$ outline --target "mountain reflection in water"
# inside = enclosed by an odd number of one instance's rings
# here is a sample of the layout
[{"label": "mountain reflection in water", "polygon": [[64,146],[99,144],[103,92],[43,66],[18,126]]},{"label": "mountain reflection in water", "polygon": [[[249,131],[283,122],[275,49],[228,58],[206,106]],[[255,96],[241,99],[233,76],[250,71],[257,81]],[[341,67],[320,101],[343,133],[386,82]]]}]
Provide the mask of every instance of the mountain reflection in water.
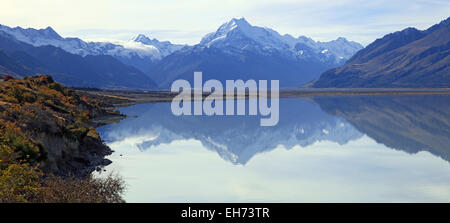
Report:
[{"label": "mountain reflection in water", "polygon": [[[387,95],[383,96],[325,96],[321,97],[280,99],[280,120],[277,126],[263,127],[259,125],[260,116],[174,116],[170,110],[170,103],[141,104],[121,109],[122,113],[137,117],[99,128],[100,135],[115,152],[110,158],[113,162],[111,169],[119,166],[119,173],[128,177],[131,189],[127,198],[131,201],[164,202],[289,201],[435,201],[450,201],[450,113],[449,96],[445,95]],[[215,159],[211,154],[218,154],[223,161]],[[145,185],[153,189],[146,192]],[[172,183],[179,186],[168,187]],[[241,186],[246,188],[244,195]],[[238,193],[234,187],[240,188]]]},{"label": "mountain reflection in water", "polygon": [[325,111],[330,115],[342,117],[350,123],[360,132],[367,135],[376,141],[385,145],[390,148],[401,150],[410,153],[416,153],[423,150],[427,151],[450,162],[450,95],[405,95],[399,96],[385,95],[383,96],[364,96],[342,97],[318,97],[313,100]]}]

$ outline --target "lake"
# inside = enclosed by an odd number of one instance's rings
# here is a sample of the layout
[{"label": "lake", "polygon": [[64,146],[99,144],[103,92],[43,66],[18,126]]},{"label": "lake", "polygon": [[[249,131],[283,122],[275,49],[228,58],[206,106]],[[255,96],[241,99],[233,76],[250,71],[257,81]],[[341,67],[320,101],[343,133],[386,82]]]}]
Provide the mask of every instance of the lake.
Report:
[{"label": "lake", "polygon": [[123,177],[127,185],[126,202],[450,202],[450,95],[381,95],[376,96],[330,96],[280,99],[280,109],[279,124],[269,127],[260,127],[260,116],[174,116],[171,112],[169,103],[158,103],[140,104],[119,109],[130,117],[118,123],[100,127],[98,130],[102,138],[115,152],[108,158],[114,162],[105,168],[107,173],[114,172]]}]

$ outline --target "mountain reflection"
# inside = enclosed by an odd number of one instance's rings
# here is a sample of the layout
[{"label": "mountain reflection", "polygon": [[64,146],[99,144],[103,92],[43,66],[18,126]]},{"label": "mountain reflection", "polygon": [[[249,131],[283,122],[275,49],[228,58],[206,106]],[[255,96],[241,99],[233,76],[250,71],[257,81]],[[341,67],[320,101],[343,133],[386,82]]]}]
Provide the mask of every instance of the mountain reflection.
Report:
[{"label": "mountain reflection", "polygon": [[203,146],[218,153],[222,158],[235,164],[246,164],[255,154],[275,149],[279,144],[289,149],[296,145],[304,147],[312,144],[317,141],[326,140],[344,144],[351,140],[359,138],[363,135],[357,131],[342,118],[329,115],[321,110],[318,106],[311,102],[303,99],[280,99],[280,122],[274,127],[260,127],[260,116],[174,116],[170,110],[170,103],[159,103],[138,105],[122,109],[123,113],[137,116],[137,118],[124,119],[121,123],[105,126],[98,130],[106,142],[121,141],[131,137],[140,139],[135,142],[136,146],[143,151],[164,143],[169,143],[175,140],[186,139],[195,139],[201,141]]},{"label": "mountain reflection", "polygon": [[450,157],[450,113],[449,96],[389,96],[372,96],[316,97],[312,99],[280,99],[280,120],[277,126],[263,127],[259,125],[260,116],[174,116],[170,110],[170,103],[158,103],[137,105],[121,109],[124,114],[138,117],[125,119],[119,123],[101,127],[99,131],[102,137],[106,142],[129,141],[141,150],[147,150],[159,145],[177,140],[192,139],[200,141],[205,148],[215,151],[224,159],[235,164],[245,164],[256,154],[272,150],[281,145],[288,149],[296,145],[305,147],[319,141],[325,140],[335,142],[341,145],[366,135],[391,148],[413,153],[424,150],[441,157],[448,161]]},{"label": "mountain reflection", "polygon": [[416,153],[420,151],[427,151],[450,162],[450,103],[450,95],[387,95],[385,96],[358,96],[336,97],[318,97],[314,98],[315,102],[320,105],[321,109],[331,115],[335,115],[346,119],[350,123],[360,132],[365,134],[379,143],[381,143],[388,147],[410,153]]}]

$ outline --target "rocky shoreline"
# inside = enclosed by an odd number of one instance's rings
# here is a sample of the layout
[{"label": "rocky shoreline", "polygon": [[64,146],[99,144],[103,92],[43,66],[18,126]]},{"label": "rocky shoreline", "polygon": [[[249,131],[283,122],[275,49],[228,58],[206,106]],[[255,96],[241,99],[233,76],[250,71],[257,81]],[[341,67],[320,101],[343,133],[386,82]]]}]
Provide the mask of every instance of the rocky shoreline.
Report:
[{"label": "rocky shoreline", "polygon": [[28,77],[23,80],[11,79],[0,83],[0,127],[4,135],[2,143],[15,149],[15,152],[36,165],[46,174],[52,174],[65,177],[78,177],[82,178],[87,176],[99,167],[108,165],[112,162],[105,157],[113,152],[102,140],[96,131],[97,127],[117,121],[126,117],[114,109],[114,104],[130,102],[126,100],[113,97],[93,95],[65,87],[55,81],[49,76],[38,76],[34,77]]},{"label": "rocky shoreline", "polygon": [[[69,155],[65,154],[66,160],[62,162],[65,163],[58,168],[57,175],[64,176],[85,177],[95,171],[101,171],[106,166],[112,163],[112,161],[104,157],[111,155],[114,151],[110,149],[98,135],[96,137],[85,137],[83,140],[75,142],[75,147],[79,149],[74,153]],[[108,96],[92,98],[92,96],[87,96],[93,99],[102,102],[101,107],[97,107],[98,111],[98,115],[92,117],[89,121],[90,126],[96,129],[101,126],[116,123],[125,118],[126,118],[126,115],[120,114],[116,109],[118,104],[130,103],[126,100],[114,100]],[[47,143],[54,146],[60,144],[60,139],[55,140],[51,139]],[[80,91],[76,93],[83,95]],[[42,141],[46,141],[43,138]]]}]

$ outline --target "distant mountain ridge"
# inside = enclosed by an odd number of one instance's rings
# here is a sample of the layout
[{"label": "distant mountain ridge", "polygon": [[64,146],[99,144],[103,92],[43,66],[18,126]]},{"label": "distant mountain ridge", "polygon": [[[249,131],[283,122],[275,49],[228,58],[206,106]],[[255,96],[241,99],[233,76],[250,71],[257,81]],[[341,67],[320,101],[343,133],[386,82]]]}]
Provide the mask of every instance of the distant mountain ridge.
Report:
[{"label": "distant mountain ridge", "polygon": [[88,55],[84,57],[67,52],[61,48],[48,45],[36,47],[18,40],[13,36],[0,30],[0,74],[5,75],[11,75],[18,77],[31,76],[41,74],[48,74],[53,76],[55,80],[68,86],[83,87],[91,87],[117,89],[154,89],[157,85],[142,72],[135,68],[123,64],[111,56],[105,55]]},{"label": "distant mountain ridge", "polygon": [[[296,38],[290,35],[281,35],[277,32],[269,28],[252,26],[244,18],[233,19],[219,27],[216,31],[205,36],[199,44],[192,46],[173,44],[169,42],[150,38],[142,34],[136,35],[128,41],[119,44],[106,42],[86,42],[78,38],[64,38],[50,27],[43,29],[38,29],[15,27],[0,25],[0,31],[3,36],[42,50],[51,46],[71,54],[80,56],[86,60],[102,58],[116,61],[133,67],[120,66],[115,75],[122,78],[108,80],[107,73],[112,72],[109,66],[101,66],[97,69],[95,75],[81,75],[74,71],[74,66],[64,65],[71,70],[58,69],[55,73],[55,67],[40,64],[44,60],[55,65],[58,57],[36,58],[29,52],[19,55],[17,50],[9,48],[3,45],[1,58],[6,58],[0,62],[0,71],[4,74],[9,73],[18,76],[24,76],[43,72],[47,74],[56,75],[55,79],[69,86],[79,85],[84,86],[105,88],[123,86],[142,89],[142,85],[155,87],[147,84],[153,80],[157,87],[167,90],[175,79],[185,79],[191,82],[194,71],[202,71],[205,79],[217,79],[221,81],[232,79],[280,80],[280,87],[298,87],[317,78],[325,70],[341,65],[356,52],[363,47],[358,43],[349,41],[342,37],[329,42],[317,42],[307,37],[303,36]],[[141,83],[131,84],[131,80],[138,76]],[[130,78],[126,78],[130,72],[133,73]],[[39,54],[44,57],[48,55]],[[95,62],[90,65],[95,66]]]},{"label": "distant mountain ridge", "polygon": [[166,56],[182,48],[184,45],[173,44],[168,41],[161,42],[155,39],[151,39],[142,34],[140,34],[132,38],[128,41],[120,44],[107,42],[87,42],[77,38],[63,38],[55,31],[50,27],[43,29],[36,29],[30,28],[24,29],[20,27],[11,28],[0,24],[0,31],[3,31],[13,36],[18,40],[37,47],[49,45],[58,47],[70,53],[82,56],[93,55],[108,55],[114,57],[125,64],[134,66],[142,71],[148,70],[152,65]]},{"label": "distant mountain ridge", "polygon": [[[237,50],[237,52],[248,50],[248,47],[253,47],[253,50],[257,50],[263,53],[270,53],[274,50],[284,51],[291,56],[295,58],[306,58],[316,56],[318,60],[325,61],[331,57],[337,65],[343,61],[350,58],[354,53],[363,48],[359,43],[349,41],[342,37],[329,42],[316,42],[308,37],[302,36],[296,38],[288,34],[282,35],[270,28],[253,26],[246,21],[244,17],[239,19],[233,19],[219,27],[217,31],[206,35],[201,41],[199,45],[206,47],[214,46],[218,48],[229,48],[231,53],[232,50]],[[253,45],[249,45],[251,42]]]},{"label": "distant mountain ridge", "polygon": [[149,73],[150,77],[156,81],[161,88],[169,88],[171,83],[176,79],[184,79],[192,81],[193,71],[202,71],[205,79],[216,79],[223,82],[228,79],[279,79],[281,87],[297,87],[318,77],[320,73],[330,68],[341,65],[356,52],[363,48],[359,43],[348,41],[342,37],[330,42],[316,42],[309,38],[303,36],[296,38],[289,35],[282,35],[271,29],[250,25],[243,17],[241,19],[233,19],[222,25],[214,32],[206,35],[199,44],[191,47],[186,47],[162,59]]},{"label": "distant mountain ridge", "polygon": [[450,17],[440,23],[429,28],[423,31],[413,28],[409,28],[393,33],[387,35],[380,39],[378,39],[357,53],[342,66],[328,71],[322,74],[320,78],[314,83],[313,87],[441,87],[443,88],[450,87]]}]

